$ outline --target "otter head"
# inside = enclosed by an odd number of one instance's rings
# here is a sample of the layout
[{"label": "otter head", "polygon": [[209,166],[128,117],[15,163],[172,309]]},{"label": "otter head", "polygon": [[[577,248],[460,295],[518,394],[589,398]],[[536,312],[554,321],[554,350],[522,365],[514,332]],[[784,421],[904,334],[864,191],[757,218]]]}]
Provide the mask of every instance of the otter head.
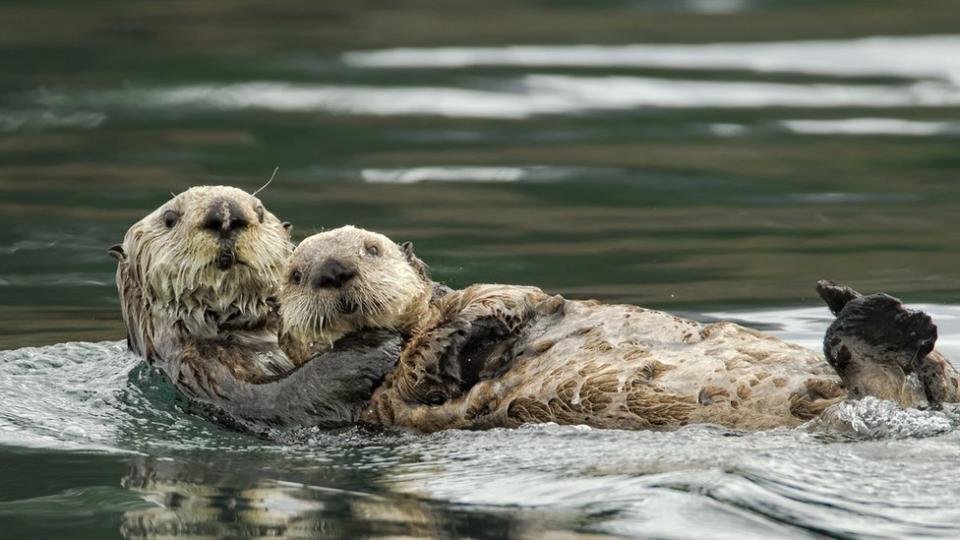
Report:
[{"label": "otter head", "polygon": [[340,337],[363,328],[383,328],[409,334],[427,308],[433,284],[429,278],[426,267],[414,254],[410,243],[398,245],[385,236],[351,226],[347,226],[309,237],[299,244],[289,260],[280,298],[281,329],[280,344],[293,361],[301,363],[313,355],[330,347]]},{"label": "otter head", "polygon": [[192,188],[176,196],[128,229],[123,244],[110,249],[119,260],[117,280],[131,347],[149,358],[157,333],[172,331],[196,337],[216,337],[223,328],[254,328],[264,324],[270,310],[269,299],[277,293],[285,262],[292,249],[289,237],[289,224],[283,223],[267,210],[257,198],[240,189],[222,186],[203,186]]}]

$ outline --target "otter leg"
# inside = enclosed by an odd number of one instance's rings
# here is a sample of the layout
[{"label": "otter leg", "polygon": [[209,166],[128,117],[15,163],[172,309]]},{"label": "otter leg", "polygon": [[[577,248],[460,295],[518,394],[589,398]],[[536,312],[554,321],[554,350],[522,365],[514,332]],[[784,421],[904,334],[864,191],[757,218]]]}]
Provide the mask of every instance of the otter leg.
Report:
[{"label": "otter leg", "polygon": [[[898,402],[905,406],[917,406],[926,398],[928,406],[937,406],[944,401],[960,400],[960,394],[953,382],[957,377],[956,370],[940,354],[931,354],[937,338],[937,328],[926,313],[905,308],[899,300],[884,294],[861,295],[852,289],[828,282],[820,281],[817,287],[818,292],[837,317],[827,330],[824,341],[824,352],[827,360],[841,378],[851,398],[859,398],[869,395]],[[918,396],[907,383],[908,376],[915,371],[924,389],[925,396]]]},{"label": "otter leg", "polygon": [[957,370],[943,355],[935,350],[926,355],[918,358],[914,365],[914,369],[924,389],[930,407],[938,407],[942,403],[960,403],[960,374]]}]

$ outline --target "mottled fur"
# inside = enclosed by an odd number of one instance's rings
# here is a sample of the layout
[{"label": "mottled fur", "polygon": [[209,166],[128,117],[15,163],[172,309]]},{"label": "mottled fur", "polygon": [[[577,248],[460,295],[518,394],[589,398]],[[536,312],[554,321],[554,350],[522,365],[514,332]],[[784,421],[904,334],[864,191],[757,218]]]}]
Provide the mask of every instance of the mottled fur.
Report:
[{"label": "mottled fur", "polygon": [[[810,351],[729,322],[706,325],[639,307],[566,300],[531,287],[476,285],[447,295],[440,303],[437,325],[416,336],[405,348],[397,368],[376,392],[363,421],[429,431],[453,428],[515,427],[528,422],[552,422],[624,429],[672,429],[692,423],[714,423],[738,429],[764,429],[798,425],[846,397],[839,380],[822,358]],[[501,347],[492,346],[486,336],[492,336]]]},{"label": "mottled fur", "polygon": [[[476,285],[422,302],[434,284],[419,271],[420,285],[396,288],[419,299],[406,305],[410,311],[403,317],[392,311],[390,327],[411,335],[397,367],[376,392],[362,420],[372,425],[397,426],[426,432],[452,428],[476,429],[517,426],[529,422],[553,422],[625,429],[673,429],[690,423],[714,423],[738,429],[764,429],[801,424],[848,397],[848,392],[837,373],[818,354],[728,321],[707,325],[639,307],[567,300],[532,287],[504,285]],[[900,333],[915,337],[914,318],[897,302],[880,304],[881,312],[866,314],[866,318],[889,318],[889,340],[878,334],[869,343],[886,348],[888,357],[926,357],[929,350],[916,349],[917,339],[900,339]],[[326,232],[322,243],[311,243],[309,249],[298,249],[292,259],[303,265],[318,264],[332,253],[353,253],[369,239],[386,242],[383,236],[351,228]],[[339,317],[335,309],[322,311],[323,321],[341,335],[368,325],[384,325],[376,316],[363,319]],[[931,393],[917,385],[910,387],[901,371],[899,392],[883,395],[909,406],[925,403]],[[362,282],[364,270],[396,274],[412,255],[369,259],[356,279]],[[310,311],[323,303],[308,300],[315,291],[297,287],[301,309],[284,313],[284,325],[295,324],[287,315],[316,320]],[[839,370],[848,386],[860,383],[870,390],[882,387],[875,371]],[[302,340],[317,339],[317,326],[301,324]],[[847,334],[857,339],[863,331],[854,323]],[[926,370],[947,369],[950,364],[931,362]],[[852,307],[837,320],[854,322]],[[842,292],[831,290],[824,297],[832,307],[838,300],[829,295]],[[398,309],[403,303],[391,295],[390,304]],[[877,360],[864,355],[862,366]]]}]

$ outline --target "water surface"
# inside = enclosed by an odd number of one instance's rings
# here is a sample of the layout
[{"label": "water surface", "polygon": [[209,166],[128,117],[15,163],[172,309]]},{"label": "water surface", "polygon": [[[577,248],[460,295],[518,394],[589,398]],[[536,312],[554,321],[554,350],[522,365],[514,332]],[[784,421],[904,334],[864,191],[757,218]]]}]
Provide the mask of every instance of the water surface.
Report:
[{"label": "water surface", "polygon": [[280,444],[232,433],[188,413],[167,386],[124,351],[109,246],[120,241],[127,227],[176,192],[195,184],[224,183],[256,190],[278,165],[279,177],[261,198],[277,215],[294,223],[296,237],[351,222],[414,243],[437,279],[456,287],[479,281],[534,284],[569,297],[641,304],[707,320],[730,318],[815,349],[829,318],[812,291],[817,278],[845,281],[864,291],[884,290],[932,312],[940,327],[940,350],[960,359],[960,276],[957,249],[960,232],[960,13],[953,1],[631,0],[578,1],[322,2],[257,3],[106,1],[79,3],[55,1],[0,3],[0,345],[0,525],[11,538],[306,537],[380,536],[451,537],[631,536],[736,538],[958,536],[956,461],[960,450],[955,412],[902,411],[873,401],[846,407],[835,430],[740,434],[702,426],[671,433],[630,433],[555,426],[427,436],[300,432]]}]

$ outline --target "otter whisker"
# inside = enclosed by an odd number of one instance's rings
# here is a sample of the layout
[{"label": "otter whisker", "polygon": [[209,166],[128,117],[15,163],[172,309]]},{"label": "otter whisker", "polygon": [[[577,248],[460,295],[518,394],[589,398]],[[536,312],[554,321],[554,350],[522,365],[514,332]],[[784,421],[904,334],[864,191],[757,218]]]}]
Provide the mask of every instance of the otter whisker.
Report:
[{"label": "otter whisker", "polygon": [[255,196],[259,193],[265,189],[271,184],[279,170],[279,166],[275,166],[275,168],[269,179],[266,184],[265,184],[250,195]]}]

